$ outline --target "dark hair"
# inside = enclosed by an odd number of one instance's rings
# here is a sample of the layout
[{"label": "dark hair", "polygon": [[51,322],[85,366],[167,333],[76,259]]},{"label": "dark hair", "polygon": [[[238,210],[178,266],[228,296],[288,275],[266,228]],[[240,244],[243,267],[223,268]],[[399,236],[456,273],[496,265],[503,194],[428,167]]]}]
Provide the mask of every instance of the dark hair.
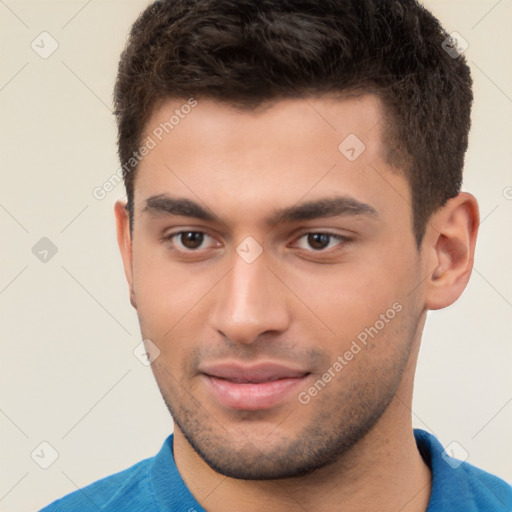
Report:
[{"label": "dark hair", "polygon": [[165,98],[212,98],[239,108],[252,109],[266,103],[285,98],[316,96],[326,93],[360,91],[378,94],[388,113],[385,129],[387,160],[405,173],[411,187],[414,234],[419,248],[430,215],[460,191],[465,153],[467,146],[472,98],[470,71],[463,56],[456,53],[448,34],[433,15],[414,0],[160,0],[150,5],[134,24],[121,59],[114,93],[118,130],[119,157],[122,165],[132,159],[134,169],[123,168],[131,221],[133,223],[133,200],[136,165],[132,157],[139,147],[143,131],[155,107]]}]

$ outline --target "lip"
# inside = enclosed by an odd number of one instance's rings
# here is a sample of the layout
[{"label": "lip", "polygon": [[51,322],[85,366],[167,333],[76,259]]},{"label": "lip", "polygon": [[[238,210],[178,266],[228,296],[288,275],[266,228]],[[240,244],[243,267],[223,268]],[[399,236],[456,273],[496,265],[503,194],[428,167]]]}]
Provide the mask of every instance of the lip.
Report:
[{"label": "lip", "polygon": [[199,369],[204,375],[206,385],[217,401],[226,407],[237,410],[254,410],[267,409],[277,405],[301,385],[309,374],[307,371],[282,365],[277,363],[268,362],[255,365],[246,366],[234,363],[225,363],[207,366]]}]

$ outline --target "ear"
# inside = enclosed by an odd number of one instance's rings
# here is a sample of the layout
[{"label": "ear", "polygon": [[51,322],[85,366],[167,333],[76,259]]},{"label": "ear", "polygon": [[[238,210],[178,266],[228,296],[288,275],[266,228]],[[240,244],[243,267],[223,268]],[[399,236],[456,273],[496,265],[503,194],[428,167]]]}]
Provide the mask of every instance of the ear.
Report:
[{"label": "ear", "polygon": [[135,294],[133,284],[133,268],[132,264],[133,260],[132,245],[132,239],[130,229],[129,214],[126,208],[126,202],[122,201],[117,201],[114,208],[116,220],[117,238],[120,251],[123,263],[125,275],[127,280],[130,292],[130,301],[133,307],[136,308]]},{"label": "ear", "polygon": [[479,216],[478,203],[473,195],[466,193],[459,193],[456,197],[451,199],[433,215],[428,225],[422,247],[422,251],[425,256],[426,271],[428,275],[425,285],[425,305],[427,309],[434,310],[444,308],[455,302],[462,293],[468,283],[473,265],[476,240],[479,223]]}]

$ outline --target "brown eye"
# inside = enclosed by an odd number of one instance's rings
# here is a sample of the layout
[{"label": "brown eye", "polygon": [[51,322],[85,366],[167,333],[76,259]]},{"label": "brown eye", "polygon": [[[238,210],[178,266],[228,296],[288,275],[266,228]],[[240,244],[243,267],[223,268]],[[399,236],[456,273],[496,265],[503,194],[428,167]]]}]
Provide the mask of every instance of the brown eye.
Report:
[{"label": "brown eye", "polygon": [[319,250],[325,249],[329,244],[331,240],[331,235],[323,233],[309,233],[307,236],[307,242],[312,249]]},{"label": "brown eye", "polygon": [[204,240],[204,233],[198,232],[189,231],[187,232],[183,232],[179,234],[179,240],[182,246],[188,249],[198,249],[202,244]]},{"label": "brown eye", "polygon": [[318,231],[316,232],[312,232],[306,233],[301,236],[295,241],[294,246],[300,249],[313,253],[319,253],[319,255],[326,253],[330,253],[335,250],[340,250],[351,241],[344,235]]},{"label": "brown eye", "polygon": [[184,258],[190,261],[198,261],[202,259],[207,259],[213,257],[223,245],[217,238],[203,231],[182,229],[173,233],[164,234],[161,241],[165,248],[170,251],[172,255],[178,258]]}]

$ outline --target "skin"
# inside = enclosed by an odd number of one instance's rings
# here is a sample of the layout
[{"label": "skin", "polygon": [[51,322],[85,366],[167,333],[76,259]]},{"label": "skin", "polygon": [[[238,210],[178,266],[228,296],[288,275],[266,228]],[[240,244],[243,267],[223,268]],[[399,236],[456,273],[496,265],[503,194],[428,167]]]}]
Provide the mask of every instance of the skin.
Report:
[{"label": "skin", "polygon": [[[379,99],[372,95],[284,100],[254,111],[239,111],[217,101],[198,98],[198,105],[141,161],[135,183],[133,233],[122,201],[115,205],[118,239],[133,306],[137,309],[142,335],[161,350],[151,369],[175,422],[174,458],[185,483],[207,511],[244,511],[330,510],[371,511],[423,511],[427,508],[432,478],[416,447],[411,426],[411,407],[414,372],[426,311],[447,307],[463,292],[471,273],[478,222],[478,206],[473,196],[461,193],[432,215],[419,251],[413,235],[409,185],[403,173],[386,163],[383,141],[383,108]],[[261,410],[236,410],[218,403],[200,369],[201,365],[227,360],[244,363],[274,361],[309,372],[302,385],[275,406]],[[349,348],[358,335],[396,304],[402,308],[307,404],[299,403],[298,392],[307,392]],[[284,209],[335,197],[350,198],[375,210],[296,219],[281,216]],[[208,220],[163,209],[162,196],[191,200],[213,216]],[[181,102],[170,99],[158,106],[147,125],[146,136],[160,123],[166,121]],[[350,133],[365,143],[365,150],[352,163],[337,148]],[[250,235],[263,250],[252,263],[247,263],[235,249]],[[185,248],[178,232],[205,232],[197,248]],[[330,233],[325,250],[311,243],[310,233]]]}]

